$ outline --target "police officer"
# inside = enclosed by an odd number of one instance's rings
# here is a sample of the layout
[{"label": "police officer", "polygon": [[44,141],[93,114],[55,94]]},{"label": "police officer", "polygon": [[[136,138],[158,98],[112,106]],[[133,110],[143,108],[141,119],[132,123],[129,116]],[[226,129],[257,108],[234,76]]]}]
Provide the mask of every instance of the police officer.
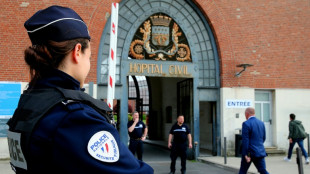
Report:
[{"label": "police officer", "polygon": [[143,147],[143,141],[145,140],[148,130],[144,123],[142,123],[144,122],[139,120],[139,114],[136,110],[132,115],[132,120],[128,122],[127,127],[128,127],[128,131],[130,138],[129,150],[131,151],[134,156],[136,151],[138,159],[142,161]]},{"label": "police officer", "polygon": [[119,134],[112,124],[112,120],[108,113],[111,111],[106,103],[94,99],[82,91],[83,84],[90,69],[90,60],[91,52],[89,31],[85,23],[77,13],[69,8],[58,6],[51,6],[36,13],[29,19],[24,24],[33,45],[25,50],[25,60],[30,69],[31,80],[27,89],[22,95],[17,108],[13,116],[8,122],[9,127],[8,138],[12,168],[18,173],[65,173],[72,174],[99,173],[120,174],[153,173],[153,169],[149,165],[137,160],[120,140]]},{"label": "police officer", "polygon": [[[170,153],[171,161],[170,170],[170,174],[174,174],[175,172],[175,165],[177,157],[180,156],[181,158],[181,173],[184,174],[186,173],[186,160],[187,142],[188,139],[188,147],[192,149],[192,138],[190,132],[190,130],[187,125],[184,124],[184,117],[183,115],[179,115],[177,119],[177,121],[172,127],[169,134],[168,143],[168,148],[171,149],[171,155]],[[172,141],[173,138],[173,143]]]}]

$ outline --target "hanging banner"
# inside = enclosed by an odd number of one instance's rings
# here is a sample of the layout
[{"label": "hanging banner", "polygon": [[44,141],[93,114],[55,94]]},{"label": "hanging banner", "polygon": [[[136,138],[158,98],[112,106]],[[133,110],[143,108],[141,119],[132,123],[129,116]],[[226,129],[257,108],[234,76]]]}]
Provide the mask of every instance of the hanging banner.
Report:
[{"label": "hanging banner", "polygon": [[113,109],[113,101],[115,94],[115,79],[116,61],[117,41],[117,37],[118,17],[118,8],[119,4],[117,3],[112,3],[111,18],[110,40],[110,48],[108,64],[109,64],[108,80],[107,97],[107,103],[110,108]]}]

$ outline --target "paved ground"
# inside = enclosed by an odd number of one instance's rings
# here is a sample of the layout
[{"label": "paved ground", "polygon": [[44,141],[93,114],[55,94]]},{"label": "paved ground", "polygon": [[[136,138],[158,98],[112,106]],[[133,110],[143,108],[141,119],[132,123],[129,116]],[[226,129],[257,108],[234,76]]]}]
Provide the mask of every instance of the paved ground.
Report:
[{"label": "paved ground", "polygon": [[[143,160],[151,166],[152,166],[155,172],[153,173],[158,174],[168,174],[170,171],[170,151],[165,148],[164,148],[157,146],[146,144],[144,146],[144,155]],[[213,164],[208,164],[200,162],[192,161],[187,160],[187,174],[234,174],[237,172],[234,170],[230,169],[226,169],[221,166]],[[180,174],[181,165],[180,158],[178,158],[176,164],[176,174]]]},{"label": "paved ground", "polygon": [[0,173],[3,174],[14,174],[14,173],[9,164],[9,161],[5,160],[0,160]]},{"label": "paved ground", "polygon": [[[158,174],[168,174],[170,170],[170,158],[169,156],[170,152],[166,149],[158,146],[146,144],[144,146],[144,153],[143,160],[151,166],[152,166],[155,172],[153,173]],[[230,169],[226,169],[221,167],[214,164],[208,164],[200,162],[192,161],[187,161],[187,174],[233,174],[237,173]],[[0,160],[0,174],[14,174],[14,172],[12,171],[8,160]],[[180,174],[180,167],[180,158],[178,158],[176,165],[176,174]]]},{"label": "paved ground", "polygon": [[[233,157],[227,157],[227,164],[224,164],[224,157],[215,157],[211,156],[209,157],[201,157],[197,159],[201,162],[191,161],[187,161],[187,174],[237,174],[240,166],[240,162],[241,158]],[[145,151],[143,160],[154,168],[156,174],[168,174],[170,167],[170,162],[169,151],[161,146],[155,145],[145,144],[144,149]],[[287,162],[283,161],[284,156],[274,156],[266,157],[267,170],[268,170],[270,174],[299,174],[298,169],[296,162],[296,154],[293,154],[291,162]],[[14,174],[10,167],[8,160],[0,160],[0,174]],[[310,165],[303,165],[304,174],[310,174]],[[176,165],[176,174],[180,174],[180,159],[178,158]],[[250,174],[257,173],[256,167],[252,164],[248,173]],[[304,157],[303,162],[304,164]]]},{"label": "paved ground", "polygon": [[[293,154],[291,162],[287,162],[283,160],[284,156],[269,156],[265,158],[266,162],[267,171],[271,174],[299,174],[298,169],[298,167],[296,163],[296,154]],[[198,159],[209,164],[219,165],[224,167],[238,170],[240,166],[241,158],[233,157],[231,157],[227,158],[227,164],[224,164],[224,158],[222,157],[202,157]],[[304,173],[302,174],[310,174],[310,165],[304,165],[305,161],[303,157],[303,169]],[[248,172],[249,173],[253,173],[257,174],[258,173],[254,165],[255,164],[252,164]]]}]

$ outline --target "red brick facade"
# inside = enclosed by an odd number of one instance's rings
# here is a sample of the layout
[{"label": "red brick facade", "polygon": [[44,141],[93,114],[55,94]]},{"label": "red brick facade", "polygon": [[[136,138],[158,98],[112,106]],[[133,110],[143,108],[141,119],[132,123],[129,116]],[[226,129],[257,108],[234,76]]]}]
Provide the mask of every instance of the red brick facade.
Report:
[{"label": "red brick facade", "polygon": [[[310,16],[310,5],[308,0],[262,0],[252,1],[242,0],[238,1],[204,0],[196,0],[195,2],[207,19],[213,31],[217,44],[220,62],[221,87],[232,87],[243,86],[255,88],[310,88],[310,24],[309,20]],[[56,4],[70,7],[77,11],[85,21],[89,27],[90,33],[92,37],[92,57],[91,61],[92,67],[88,77],[87,82],[92,81],[96,83],[97,73],[97,57],[101,35],[110,13],[111,3],[120,1],[94,0],[70,0],[61,1],[57,0],[43,1],[36,0],[32,1],[18,1],[6,1],[2,2],[0,15],[1,22],[0,57],[0,81],[20,81],[25,82],[29,81],[29,76],[28,69],[23,60],[23,51],[30,43],[26,31],[23,26],[24,22],[35,12],[40,9]],[[241,78],[234,77],[235,73],[242,69],[235,66],[242,63],[249,63],[255,65],[243,72]]]}]

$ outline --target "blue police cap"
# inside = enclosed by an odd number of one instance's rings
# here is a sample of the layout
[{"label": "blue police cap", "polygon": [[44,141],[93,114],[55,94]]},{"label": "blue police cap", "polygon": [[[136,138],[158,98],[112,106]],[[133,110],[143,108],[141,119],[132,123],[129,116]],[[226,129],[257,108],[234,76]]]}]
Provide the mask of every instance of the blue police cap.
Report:
[{"label": "blue police cap", "polygon": [[66,7],[56,6],[51,6],[45,9],[37,11],[31,18],[26,21],[24,25],[27,30],[28,34],[33,45],[44,43],[45,41],[50,40],[58,42],[75,39],[80,38],[86,38],[90,40],[89,32],[87,26],[79,15],[75,11],[71,9]]}]

